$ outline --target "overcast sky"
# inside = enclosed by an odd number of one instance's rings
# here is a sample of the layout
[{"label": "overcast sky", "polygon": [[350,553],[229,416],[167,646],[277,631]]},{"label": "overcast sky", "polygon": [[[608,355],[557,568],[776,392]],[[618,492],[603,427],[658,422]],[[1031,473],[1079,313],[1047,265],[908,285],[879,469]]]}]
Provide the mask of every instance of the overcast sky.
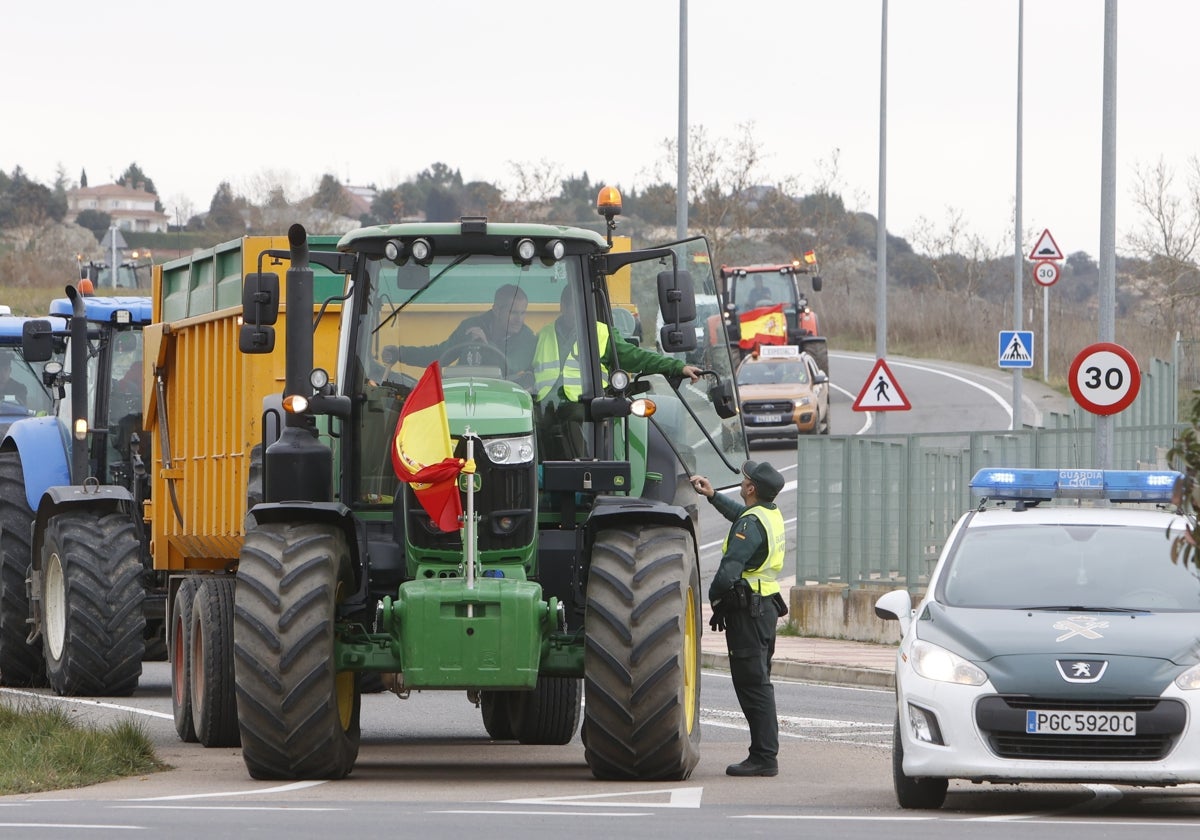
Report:
[{"label": "overcast sky", "polygon": [[[379,2],[94,2],[24,2],[7,10],[0,64],[5,109],[0,164],[50,184],[60,165],[72,182],[86,169],[90,185],[112,182],[133,160],[153,179],[169,214],[183,197],[204,211],[221,180],[246,193],[265,180],[283,181],[294,193],[308,193],[325,171],[348,183],[392,186],[440,160],[467,178],[512,184],[513,164],[552,164],[563,172],[633,187],[647,186],[678,126],[679,0],[550,0]],[[734,137],[739,124],[749,124],[765,155],[763,179],[814,184],[828,160],[839,159],[840,189],[850,208],[878,212],[881,0],[689,0],[689,119],[714,137]],[[887,224],[890,232],[909,237],[923,217],[943,226],[951,208],[964,212],[969,229],[1011,253],[1011,219],[1015,185],[1018,0],[890,0],[888,17]],[[1101,0],[1026,0],[1024,42],[1024,226],[1033,235],[1049,228],[1062,251],[1098,254],[1104,4]],[[1200,136],[1194,86],[1200,77],[1200,4],[1190,0],[1139,0],[1122,4],[1118,18],[1118,245],[1139,219],[1130,201],[1134,168],[1165,160],[1183,181]]]}]

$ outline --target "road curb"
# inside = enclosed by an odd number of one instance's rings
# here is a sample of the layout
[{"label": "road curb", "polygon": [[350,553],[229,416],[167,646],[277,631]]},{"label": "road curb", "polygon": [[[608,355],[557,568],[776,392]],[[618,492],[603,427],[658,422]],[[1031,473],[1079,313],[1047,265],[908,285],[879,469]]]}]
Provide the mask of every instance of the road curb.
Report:
[{"label": "road curb", "polygon": [[[772,675],[781,678],[848,686],[887,689],[895,689],[895,672],[870,668],[802,662],[776,659],[772,663]],[[728,655],[702,651],[701,656],[701,666],[709,669],[729,671]]]}]

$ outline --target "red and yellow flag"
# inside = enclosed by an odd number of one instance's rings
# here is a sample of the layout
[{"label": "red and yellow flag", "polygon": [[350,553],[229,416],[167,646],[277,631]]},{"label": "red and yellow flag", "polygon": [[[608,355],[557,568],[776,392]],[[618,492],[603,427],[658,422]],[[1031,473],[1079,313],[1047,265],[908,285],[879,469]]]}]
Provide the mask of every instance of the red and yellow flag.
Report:
[{"label": "red and yellow flag", "polygon": [[804,259],[806,263],[811,264],[815,264],[817,260],[816,257],[815,250],[810,249],[804,253]]},{"label": "red and yellow flag", "polygon": [[740,335],[739,346],[743,349],[752,349],[755,345],[766,344],[784,344],[786,339],[786,325],[782,303],[748,310],[740,315]]},{"label": "red and yellow flag", "polygon": [[392,450],[392,462],[397,478],[411,485],[415,495],[425,511],[443,532],[459,530],[462,506],[456,479],[463,467],[463,461],[453,457],[439,363],[435,361],[427,369],[405,402],[396,426]]}]

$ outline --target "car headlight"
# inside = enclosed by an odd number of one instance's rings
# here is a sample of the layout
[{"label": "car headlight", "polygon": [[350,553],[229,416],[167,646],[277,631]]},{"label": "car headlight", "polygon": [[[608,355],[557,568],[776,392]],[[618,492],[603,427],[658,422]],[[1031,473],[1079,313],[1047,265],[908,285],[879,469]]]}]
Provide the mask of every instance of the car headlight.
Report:
[{"label": "car headlight", "polygon": [[966,685],[982,685],[988,678],[983,670],[960,656],[946,649],[928,642],[918,640],[913,643],[910,653],[910,661],[916,673],[925,678],[937,681]]},{"label": "car headlight", "polygon": [[512,465],[531,462],[534,456],[533,439],[532,435],[521,436],[519,437],[490,439],[484,444],[488,459],[494,464]]},{"label": "car headlight", "polygon": [[809,397],[805,396],[796,401],[796,406],[799,407],[806,406],[810,404],[811,400]]},{"label": "car headlight", "polygon": [[1190,668],[1178,676],[1174,682],[1181,690],[1193,690],[1200,689],[1200,663]]}]

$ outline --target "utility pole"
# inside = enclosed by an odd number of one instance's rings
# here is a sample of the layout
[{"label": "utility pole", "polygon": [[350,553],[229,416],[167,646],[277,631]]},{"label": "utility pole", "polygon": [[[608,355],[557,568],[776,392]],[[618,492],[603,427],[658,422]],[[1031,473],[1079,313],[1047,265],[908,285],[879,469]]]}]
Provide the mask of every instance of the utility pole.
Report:
[{"label": "utility pole", "polygon": [[[1022,240],[1022,199],[1023,145],[1023,30],[1024,0],[1019,0],[1018,10],[1017,90],[1015,196],[1014,235],[1014,280],[1013,329],[1019,331],[1022,327],[1024,254]],[[1019,367],[1012,370],[1013,384],[1012,421],[1011,426],[1013,431],[1021,429],[1023,372]]]},{"label": "utility pole", "polygon": [[[1115,282],[1116,102],[1117,0],[1105,0],[1104,22],[1102,121],[1099,262],[1099,341],[1104,342],[1115,342]],[[1100,415],[1095,418],[1095,457],[1097,469],[1108,469],[1113,459],[1112,416]]]},{"label": "utility pole", "polygon": [[688,138],[687,95],[687,0],[680,0],[679,65],[679,93],[677,155],[678,167],[677,179],[676,228],[677,239],[686,239],[688,224],[688,160],[687,156]]},{"label": "utility pole", "polygon": [[[887,34],[888,0],[882,0],[880,78],[879,153],[879,185],[877,231],[877,295],[876,318],[876,354],[878,359],[886,359],[887,350],[887,258],[886,201],[886,135],[887,71]],[[876,412],[876,433],[882,435],[886,432],[885,412]]]}]

